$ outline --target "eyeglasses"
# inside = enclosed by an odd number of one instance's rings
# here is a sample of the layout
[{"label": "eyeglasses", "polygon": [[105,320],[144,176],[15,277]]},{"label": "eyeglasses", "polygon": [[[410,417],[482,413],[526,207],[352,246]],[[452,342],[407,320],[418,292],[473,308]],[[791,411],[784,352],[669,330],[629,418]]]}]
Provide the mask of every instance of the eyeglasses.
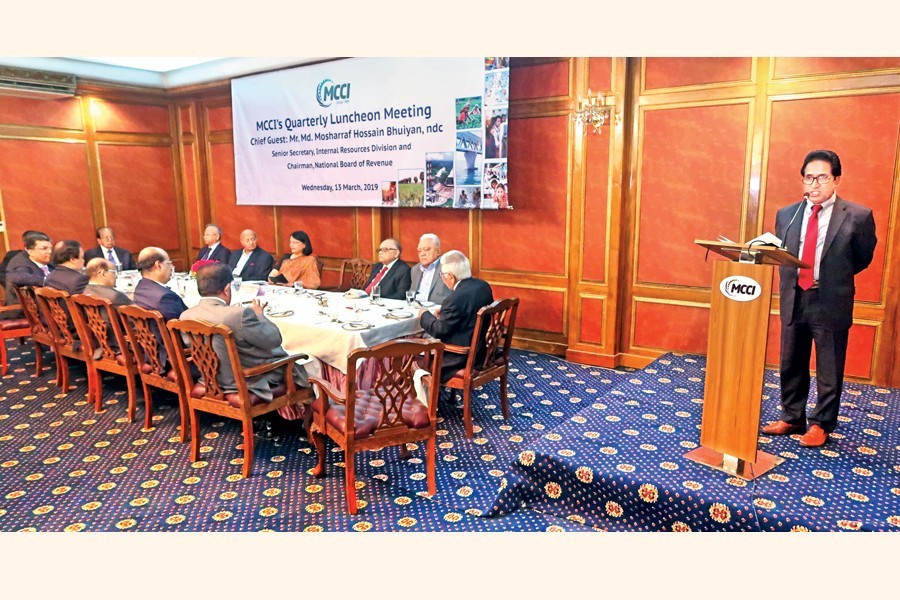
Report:
[{"label": "eyeglasses", "polygon": [[825,184],[832,180],[832,176],[827,174],[821,174],[816,176],[808,175],[803,177],[802,180],[805,185],[811,185],[815,182],[817,182],[821,185]]},{"label": "eyeglasses", "polygon": [[393,251],[397,251],[397,248],[378,248],[378,252],[381,253],[383,253]]}]

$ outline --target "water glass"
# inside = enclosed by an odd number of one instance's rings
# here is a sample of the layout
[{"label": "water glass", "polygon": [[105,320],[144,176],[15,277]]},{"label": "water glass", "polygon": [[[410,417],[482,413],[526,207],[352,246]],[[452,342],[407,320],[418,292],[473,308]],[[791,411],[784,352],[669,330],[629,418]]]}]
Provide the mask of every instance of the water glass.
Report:
[{"label": "water glass", "polygon": [[413,300],[415,296],[415,292],[413,291],[406,291],[405,296],[406,294],[406,300],[408,305],[412,305]]},{"label": "water glass", "polygon": [[372,291],[372,298],[375,303],[379,303],[381,295],[381,290],[380,285],[375,285]]},{"label": "water glass", "polygon": [[293,283],[294,292],[297,294],[303,294],[304,290],[304,287],[302,281],[298,280]]}]

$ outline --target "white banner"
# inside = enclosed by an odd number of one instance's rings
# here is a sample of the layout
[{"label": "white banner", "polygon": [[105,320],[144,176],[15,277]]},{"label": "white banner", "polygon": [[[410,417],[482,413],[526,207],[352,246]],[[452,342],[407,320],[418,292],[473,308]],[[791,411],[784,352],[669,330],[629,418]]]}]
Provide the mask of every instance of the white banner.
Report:
[{"label": "white banner", "polygon": [[511,208],[506,191],[507,138],[509,79],[508,58],[354,58],[232,80],[233,130],[237,203],[258,205],[438,207],[445,208]]}]

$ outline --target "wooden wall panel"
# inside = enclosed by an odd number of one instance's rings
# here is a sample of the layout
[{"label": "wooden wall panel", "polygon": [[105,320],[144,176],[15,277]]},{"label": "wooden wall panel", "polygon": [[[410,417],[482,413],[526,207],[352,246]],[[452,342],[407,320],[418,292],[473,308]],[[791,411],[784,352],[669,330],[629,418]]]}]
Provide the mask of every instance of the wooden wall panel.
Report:
[{"label": "wooden wall panel", "polygon": [[137,254],[145,246],[158,246],[170,250],[180,248],[180,240],[176,205],[174,171],[172,151],[170,147],[150,147],[100,144],[98,148],[100,160],[100,174],[107,220],[107,225],[115,230],[117,244]]},{"label": "wooden wall panel", "polygon": [[91,97],[90,102],[90,108],[95,130],[99,132],[117,132],[170,134],[169,115],[168,108],[164,106],[158,106],[110,102]]},{"label": "wooden wall panel", "polygon": [[484,211],[481,216],[483,228],[481,250],[482,269],[547,273],[564,275],[566,262],[567,198],[567,187],[569,163],[568,136],[570,122],[567,116],[515,119],[511,122],[509,164],[515,166],[509,170],[510,203],[514,206],[514,211]]},{"label": "wooden wall panel", "polygon": [[194,114],[190,106],[184,106],[179,109],[181,121],[181,129],[184,134],[194,134],[196,129],[193,116]]},{"label": "wooden wall panel", "polygon": [[0,194],[5,212],[7,233],[11,248],[21,248],[21,233],[28,229],[37,229],[45,232],[55,241],[61,239],[76,239],[87,245],[95,243],[95,229],[92,217],[91,193],[85,144],[54,141],[43,141],[0,139]]},{"label": "wooden wall panel", "polygon": [[746,161],[749,108],[747,104],[722,105],[647,111],[642,139],[643,149],[640,181],[639,234],[637,249],[637,282],[708,287],[711,276],[711,265],[702,261],[703,253],[694,243],[695,239],[715,239],[720,234],[735,240],[740,239]]},{"label": "wooden wall panel", "polygon": [[855,57],[851,58],[831,57],[804,57],[800,58],[778,57],[774,59],[774,75],[776,79],[807,75],[851,73],[871,70],[890,69],[900,69],[900,58],[896,57],[877,58],[873,57],[867,58]]},{"label": "wooden wall panel", "polygon": [[[199,248],[203,245],[202,232],[205,225],[202,216],[200,197],[197,190],[198,178],[194,155],[195,149],[195,144],[183,144],[182,150],[183,186],[184,192],[186,227],[191,248]],[[197,254],[191,252],[193,258]]]},{"label": "wooden wall panel", "polygon": [[281,237],[278,241],[278,254],[289,252],[289,238],[292,231],[304,230],[309,236],[318,257],[333,257],[348,258],[353,256],[352,236],[347,234],[353,230],[353,209],[320,207],[313,208],[297,207],[280,207],[279,212]]},{"label": "wooden wall panel", "polygon": [[569,94],[569,60],[556,61],[519,67],[514,68],[515,76],[510,76],[510,101],[516,101],[521,100],[565,96]]},{"label": "wooden wall panel", "polygon": [[266,206],[237,206],[236,201],[234,159],[233,147],[231,143],[210,144],[208,156],[211,162],[208,166],[210,173],[210,200],[214,208],[217,223],[223,230],[223,243],[232,250],[240,248],[239,236],[243,229],[252,229],[257,233],[258,245],[271,253],[275,253],[275,228],[273,208]]},{"label": "wooden wall panel", "polygon": [[604,317],[603,313],[605,300],[600,298],[581,297],[581,322],[580,341],[599,344],[604,344],[603,329],[603,325]]},{"label": "wooden wall panel", "polygon": [[375,256],[375,244],[379,243],[381,240],[374,241],[373,230],[373,215],[374,209],[360,208],[357,211],[357,230],[355,233],[358,239],[359,257],[369,260],[374,260]]},{"label": "wooden wall panel", "polygon": [[565,297],[565,290],[539,289],[532,287],[519,287],[491,282],[494,299],[518,297],[520,302],[517,314],[516,329],[523,328],[561,334],[565,333],[564,311]]},{"label": "wooden wall panel", "polygon": [[0,123],[6,124],[81,130],[83,126],[80,98],[72,98],[53,100],[38,100],[5,96],[0,95]]},{"label": "wooden wall panel", "polygon": [[208,125],[209,131],[231,131],[233,126],[232,115],[232,110],[230,105],[226,106],[208,108],[207,113]]},{"label": "wooden wall panel", "polygon": [[693,353],[705,354],[708,342],[709,307],[680,305],[672,303],[660,303],[637,300],[634,303],[634,312],[633,345],[646,348],[656,348]]},{"label": "wooden wall panel", "polygon": [[425,233],[433,233],[441,239],[441,251],[458,250],[464,253],[471,261],[472,253],[469,244],[469,210],[416,209],[399,211],[400,215],[400,240],[403,251],[403,258],[408,261],[418,261],[416,250],[420,236]]},{"label": "wooden wall panel", "polygon": [[611,58],[593,57],[589,59],[589,70],[588,87],[593,92],[607,92],[612,90],[612,62]]},{"label": "wooden wall panel", "polygon": [[890,94],[802,99],[773,102],[765,193],[765,230],[774,231],[775,214],[779,208],[798,201],[804,192],[799,173],[804,156],[811,149],[824,148],[834,150],[841,158],[843,175],[837,193],[844,198],[873,208],[878,242],[872,266],[856,277],[856,300],[878,302],[881,295],[882,277],[886,268],[885,255],[892,196],[894,191],[897,159],[898,131],[900,124],[900,94]]},{"label": "wooden wall panel", "polygon": [[609,165],[611,137],[606,132],[601,136],[591,136],[587,138],[586,163],[587,175],[585,179],[583,235],[582,253],[583,257],[582,279],[601,282],[606,278],[605,268],[607,241],[607,219],[609,184]]},{"label": "wooden wall panel", "polygon": [[677,58],[645,58],[645,89],[649,90],[726,82],[751,81],[752,59],[744,57],[712,58],[698,58],[681,57]]}]

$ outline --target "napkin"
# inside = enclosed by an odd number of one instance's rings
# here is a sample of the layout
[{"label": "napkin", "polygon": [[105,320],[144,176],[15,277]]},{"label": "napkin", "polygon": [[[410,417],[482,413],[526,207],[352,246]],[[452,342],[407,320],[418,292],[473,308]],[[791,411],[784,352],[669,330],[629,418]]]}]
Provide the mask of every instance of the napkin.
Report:
[{"label": "napkin", "polygon": [[351,288],[351,289],[347,291],[344,295],[344,297],[357,299],[366,297],[369,295],[363,290],[355,289]]}]

